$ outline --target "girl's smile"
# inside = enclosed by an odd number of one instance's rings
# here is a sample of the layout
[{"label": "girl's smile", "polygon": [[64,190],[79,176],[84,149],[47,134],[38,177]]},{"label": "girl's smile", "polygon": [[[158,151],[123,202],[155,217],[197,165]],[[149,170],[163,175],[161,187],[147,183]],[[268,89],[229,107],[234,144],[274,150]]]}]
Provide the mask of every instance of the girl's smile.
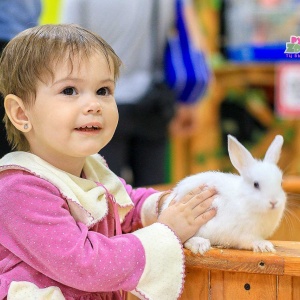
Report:
[{"label": "girl's smile", "polygon": [[86,133],[95,134],[99,133],[100,130],[101,132],[102,127],[101,123],[97,122],[93,122],[93,123],[86,124],[79,127],[76,127],[75,130],[81,133]]}]

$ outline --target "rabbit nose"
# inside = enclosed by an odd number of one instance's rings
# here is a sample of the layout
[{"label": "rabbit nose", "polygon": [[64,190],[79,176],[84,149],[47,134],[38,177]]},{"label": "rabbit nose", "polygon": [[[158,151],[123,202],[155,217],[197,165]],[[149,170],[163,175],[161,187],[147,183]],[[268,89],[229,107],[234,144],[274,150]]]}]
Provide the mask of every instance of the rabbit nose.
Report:
[{"label": "rabbit nose", "polygon": [[270,201],[271,207],[273,209],[274,209],[277,203],[277,201]]}]

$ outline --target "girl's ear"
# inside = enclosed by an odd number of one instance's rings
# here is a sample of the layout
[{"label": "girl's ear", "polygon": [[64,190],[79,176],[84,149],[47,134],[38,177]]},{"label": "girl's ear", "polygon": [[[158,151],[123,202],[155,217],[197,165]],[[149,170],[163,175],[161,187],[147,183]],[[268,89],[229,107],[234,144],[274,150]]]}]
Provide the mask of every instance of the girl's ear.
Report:
[{"label": "girl's ear", "polygon": [[5,98],[4,103],[5,110],[8,117],[12,123],[18,130],[23,132],[27,132],[31,130],[31,124],[26,114],[26,110],[23,102],[22,99],[17,96],[12,94],[8,94]]}]

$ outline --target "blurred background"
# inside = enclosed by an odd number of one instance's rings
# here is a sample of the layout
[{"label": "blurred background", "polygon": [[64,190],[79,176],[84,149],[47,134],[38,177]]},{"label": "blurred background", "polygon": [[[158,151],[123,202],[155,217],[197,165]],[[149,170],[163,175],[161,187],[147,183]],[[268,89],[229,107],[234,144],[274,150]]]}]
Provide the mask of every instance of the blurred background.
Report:
[{"label": "blurred background", "polygon": [[[168,156],[166,166],[168,175],[164,182],[174,182],[189,174],[207,170],[233,171],[228,159],[226,135],[230,133],[235,136],[257,157],[262,157],[275,134],[283,134],[285,141],[282,157],[279,163],[286,175],[300,175],[300,108],[299,92],[300,87],[300,44],[300,12],[300,0],[194,0],[201,29],[204,34],[207,43],[209,55],[209,61],[213,69],[214,77],[204,98],[197,106],[197,111],[199,120],[197,131],[192,137],[184,138],[170,136]],[[42,13],[40,23],[55,23],[60,22],[61,0],[43,0]]]}]

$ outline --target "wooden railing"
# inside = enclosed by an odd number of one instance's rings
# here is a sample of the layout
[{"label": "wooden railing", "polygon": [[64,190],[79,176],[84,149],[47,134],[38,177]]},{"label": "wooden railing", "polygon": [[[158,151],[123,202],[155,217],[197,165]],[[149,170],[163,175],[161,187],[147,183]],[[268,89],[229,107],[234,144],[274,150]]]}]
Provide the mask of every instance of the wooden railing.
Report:
[{"label": "wooden railing", "polygon": [[[280,227],[272,237],[270,238],[274,244],[276,249],[276,253],[255,253],[251,251],[230,249],[213,248],[203,255],[196,255],[185,249],[186,263],[186,274],[184,290],[180,300],[260,300],[300,300],[300,198],[295,197],[288,200],[288,209],[289,211],[282,221]],[[289,176],[284,178],[283,187],[288,194],[296,194],[300,193],[300,177],[293,177]],[[158,186],[157,189],[164,190],[170,188],[170,186]],[[138,298],[128,294],[128,300],[133,300]]]},{"label": "wooden railing", "polygon": [[[222,249],[214,248],[203,255],[196,255],[185,249],[186,261],[186,274],[184,290],[180,300],[244,300],[248,299],[259,300],[300,300],[300,242],[282,241],[274,241],[277,253],[255,253],[251,251],[228,249]],[[128,300],[133,300],[138,298],[128,294]]]},{"label": "wooden railing", "polygon": [[242,300],[247,299],[260,300],[296,300],[300,299],[300,242],[276,241],[275,243],[276,253],[255,253],[251,251],[228,249],[219,249],[215,248],[211,250],[204,255],[194,255],[190,251],[186,251],[186,278],[185,287],[182,295],[181,300],[204,300],[208,299],[217,300]]}]

